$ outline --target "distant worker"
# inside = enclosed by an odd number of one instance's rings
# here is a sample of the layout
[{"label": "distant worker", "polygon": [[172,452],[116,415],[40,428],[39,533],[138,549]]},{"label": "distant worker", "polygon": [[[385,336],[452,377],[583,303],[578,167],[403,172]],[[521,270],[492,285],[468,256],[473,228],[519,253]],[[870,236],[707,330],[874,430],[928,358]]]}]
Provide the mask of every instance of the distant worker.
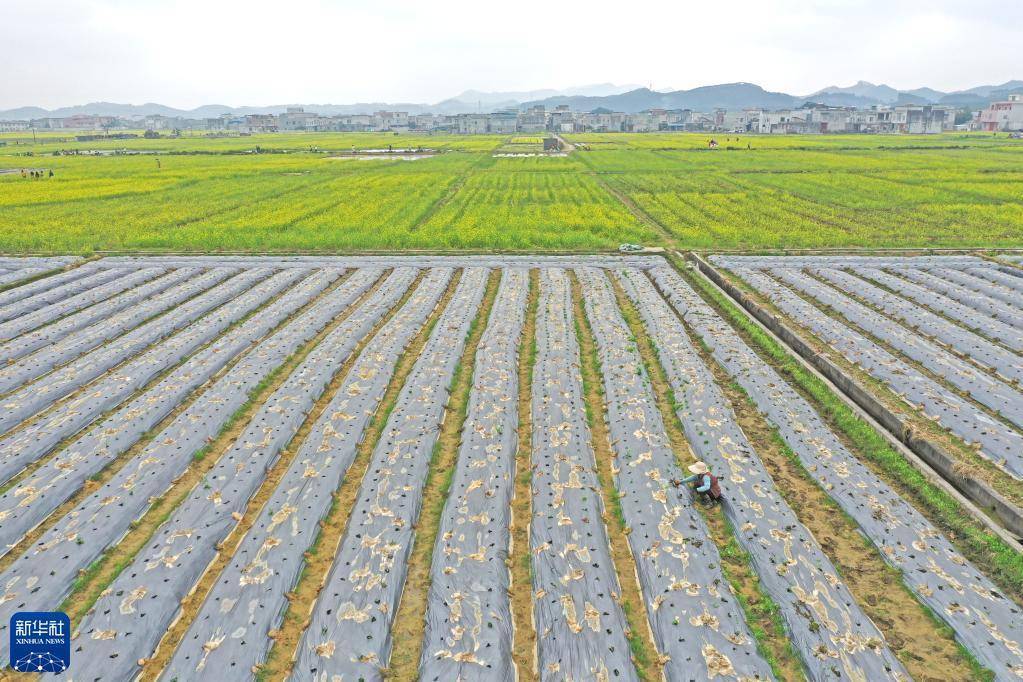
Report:
[{"label": "distant worker", "polygon": [[158,170],[161,169],[161,162],[159,158],[157,156],[156,161],[156,165]]},{"label": "distant worker", "polygon": [[674,479],[671,483],[676,487],[691,484],[694,491],[707,503],[712,504],[722,499],[722,494],[718,478],[709,472],[708,466],[703,461],[699,461],[687,467],[692,475],[682,480]]},{"label": "distant worker", "polygon": [[51,169],[50,168],[48,176],[52,178],[53,176],[54,178],[54,171]]}]

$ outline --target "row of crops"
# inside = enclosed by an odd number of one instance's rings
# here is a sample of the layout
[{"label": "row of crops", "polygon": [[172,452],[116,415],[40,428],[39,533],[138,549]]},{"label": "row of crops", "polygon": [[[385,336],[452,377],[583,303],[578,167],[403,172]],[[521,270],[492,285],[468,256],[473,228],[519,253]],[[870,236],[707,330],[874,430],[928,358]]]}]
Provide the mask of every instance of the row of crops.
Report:
[{"label": "row of crops", "polygon": [[[1005,681],[1023,676],[1023,627],[1017,593],[880,472],[708,302],[693,277],[657,256],[293,257],[110,257],[89,262],[0,259],[0,267],[24,274],[0,294],[0,541],[0,657],[10,616],[19,611],[68,610],[75,631],[69,680],[220,679],[381,680],[399,657],[411,655],[416,677],[426,680],[788,679],[776,657],[779,637],[804,679],[903,680],[919,675],[920,663],[904,653],[899,628],[884,618],[885,593],[863,595],[843,578],[842,538],[820,537],[789,478],[779,477],[768,455],[772,437],[784,445],[819,495],[837,506],[917,604],[926,638],[954,638],[975,670]],[[1019,285],[1012,266],[974,258],[814,260],[720,257],[715,263],[742,278],[773,304],[958,437],[1012,485],[1018,480],[1023,397],[1019,390]],[[719,476],[725,500],[708,508],[675,482],[697,458]],[[531,666],[515,668],[516,644],[529,630],[536,634]],[[772,610],[777,632],[766,631],[750,601],[751,589]],[[751,431],[735,387],[754,405],[765,428]],[[739,551],[752,578],[727,569]],[[426,556],[426,582],[413,580],[419,555]],[[526,524],[525,545],[511,542],[518,523]],[[437,468],[443,448],[451,449],[450,468]],[[527,518],[518,516],[518,495],[527,496]],[[944,281],[940,295],[924,279]],[[526,593],[527,614],[514,605]]]}]

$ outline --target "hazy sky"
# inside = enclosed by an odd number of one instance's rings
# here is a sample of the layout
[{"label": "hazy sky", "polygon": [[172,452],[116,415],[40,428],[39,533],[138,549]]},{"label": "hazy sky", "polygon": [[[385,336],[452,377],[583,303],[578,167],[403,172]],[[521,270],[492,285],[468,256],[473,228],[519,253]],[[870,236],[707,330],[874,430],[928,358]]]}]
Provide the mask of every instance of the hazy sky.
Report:
[{"label": "hazy sky", "polygon": [[393,0],[0,0],[0,109],[26,105],[54,107],[100,100],[133,103],[153,101],[184,108],[205,104],[260,105],[288,103],[435,102],[470,88],[489,91],[557,88],[601,82],[640,83],[661,90],[737,81],[752,81],[769,89],[804,95],[828,85],[848,85],[862,78],[906,89],[925,86],[952,90],[1023,77],[1023,0],[760,0],[643,2],[560,0],[442,0],[438,2]]}]

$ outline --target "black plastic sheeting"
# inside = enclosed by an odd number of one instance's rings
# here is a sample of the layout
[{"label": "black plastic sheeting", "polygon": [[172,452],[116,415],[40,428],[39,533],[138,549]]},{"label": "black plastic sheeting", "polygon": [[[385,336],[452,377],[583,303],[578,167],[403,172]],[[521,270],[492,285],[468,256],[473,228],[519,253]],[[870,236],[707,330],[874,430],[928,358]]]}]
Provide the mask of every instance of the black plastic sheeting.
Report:
[{"label": "black plastic sheeting", "polygon": [[575,334],[568,276],[561,268],[542,268],[536,327],[536,357],[531,391],[533,424],[532,443],[532,515],[530,533],[534,590],[534,621],[537,633],[539,674],[542,680],[638,680],[625,633],[629,626],[619,603],[620,587],[610,552],[590,432],[588,428],[580,367],[580,351]]},{"label": "black plastic sheeting", "polygon": [[[473,385],[469,397],[456,467],[443,512],[431,565],[431,579],[419,679],[433,682],[485,680],[512,682],[517,678],[512,661],[513,624],[509,596],[510,578],[507,564],[510,542],[510,506],[514,491],[515,456],[517,447],[518,348],[522,333],[529,282],[527,269],[505,269],[486,331],[482,334],[474,365]],[[528,584],[516,588],[530,590]]]},{"label": "black plastic sheeting", "polygon": [[[193,323],[196,317],[224,305],[250,288],[254,284],[270,275],[269,269],[244,272],[188,301],[178,307],[106,345],[52,372],[4,397],[0,414],[0,432],[5,432],[21,421],[34,415],[56,401],[143,351],[151,354],[161,348],[152,344]],[[204,288],[207,280],[201,277],[194,280]],[[222,319],[215,311],[211,318]],[[131,366],[137,365],[138,358],[133,358]],[[212,271],[211,275],[225,274]]]},{"label": "black plastic sheeting", "polygon": [[[995,672],[997,679],[1018,679],[1023,673],[1023,620],[1020,606],[999,593],[994,584],[957,552],[952,542],[920,513],[852,454],[806,401],[743,342],[736,332],[672,269],[653,269],[650,276],[709,348],[717,361],[743,388],[797,456],[807,472],[857,524],[887,562],[900,571],[908,588],[954,631],[956,638],[986,667]],[[629,276],[644,276],[637,271]]]},{"label": "black plastic sheeting", "polygon": [[986,339],[981,336],[894,294],[886,291],[844,271],[832,269],[812,269],[811,274],[825,279],[848,295],[854,296],[909,328],[938,341],[954,351],[967,356],[982,367],[995,371],[1008,381],[1023,382],[1023,368],[1020,356],[1001,346]]},{"label": "black plastic sheeting", "polygon": [[[12,613],[36,607],[55,608],[70,589],[75,577],[108,547],[117,544],[134,519],[140,518],[153,500],[162,493],[191,465],[193,456],[214,439],[263,380],[349,307],[382,274],[379,269],[362,269],[242,357],[106,482],[50,527],[31,548],[27,549],[0,577],[0,583],[7,591],[0,599],[0,659],[7,641],[3,634]],[[359,326],[379,320],[399,299],[414,279],[415,271],[404,269],[395,272],[343,322]],[[103,456],[104,450],[81,453],[86,456]]]},{"label": "black plastic sheeting", "polygon": [[733,526],[738,543],[748,552],[763,589],[777,604],[795,649],[800,655],[811,680],[906,680],[910,678],[885,642],[879,630],[860,609],[824,551],[781,496],[762,462],[741,430],[726,399],[688,337],[684,327],[650,281],[636,276],[621,279],[626,291],[639,308],[678,402],[677,412],[692,449],[721,479],[724,495],[723,510]]},{"label": "black plastic sheeting", "polygon": [[934,313],[939,313],[943,316],[985,338],[1002,343],[1008,348],[1017,352],[1023,351],[1023,331],[1015,328],[925,287],[879,269],[863,268],[855,272],[858,276],[881,285],[909,301],[913,302],[918,308],[922,306]]},{"label": "black plastic sheeting", "polygon": [[1020,292],[1011,288],[971,274],[972,269],[943,269],[935,270],[934,273],[941,277],[1013,308],[1023,315],[1023,310],[1019,309],[1019,301]]},{"label": "black plastic sheeting", "polygon": [[[25,330],[29,329],[105,298],[103,294],[109,291],[118,293],[138,283],[136,278],[129,279],[125,275],[134,275],[145,272],[140,281],[145,281],[146,276],[154,277],[166,271],[161,268],[148,268],[143,270],[111,269],[93,269],[91,274],[83,278],[77,279],[0,307],[0,338],[8,338],[23,332],[15,330],[19,325],[9,325],[8,322],[14,318],[21,318]],[[128,279],[128,282],[116,282],[120,279]],[[113,288],[107,288],[108,283],[114,284]]]},{"label": "black plastic sheeting", "polygon": [[[578,273],[587,315],[598,349],[605,393],[609,436],[616,460],[613,473],[626,524],[631,530],[627,537],[635,561],[647,616],[663,663],[666,680],[733,678],[744,680],[774,679],[770,666],[759,653],[739,603],[722,572],[720,556],[690,493],[684,488],[677,490],[670,484],[671,478],[683,478],[670,444],[643,363],[605,273],[592,269],[579,269]],[[639,270],[633,276],[643,277]]]},{"label": "black plastic sheeting", "polygon": [[[204,316],[168,339],[118,367],[66,400],[60,402],[40,419],[0,440],[0,480],[6,481],[62,440],[84,428],[103,412],[116,407],[163,372],[216,338],[235,322],[262,305],[286,284],[287,278],[271,280],[270,286],[255,286],[266,273],[258,277],[231,281],[214,297],[203,300],[199,313],[218,302],[222,304],[216,311]],[[117,349],[115,343],[100,349],[101,353],[84,356],[82,363],[74,363],[45,377],[14,394],[23,410],[42,409],[48,406],[44,398],[58,398],[73,391],[73,385],[87,373],[101,374],[100,367],[117,364]],[[189,306],[185,305],[155,321],[169,318]]]},{"label": "black plastic sheeting", "polygon": [[1023,425],[1023,394],[996,378],[885,316],[872,310],[819,281],[819,276],[812,277],[796,270],[779,269],[769,271],[773,276],[834,310],[854,325],[886,343],[906,357],[915,361],[932,373],[939,376],[990,410],[996,412],[1017,426]]},{"label": "black plastic sheeting", "polygon": [[946,277],[956,271],[948,270],[926,271],[908,268],[897,270],[899,276],[907,278],[932,290],[994,318],[1017,329],[1023,330],[1023,311],[950,280]]},{"label": "black plastic sheeting", "polygon": [[[965,268],[994,265],[978,257],[966,255],[938,256],[865,256],[853,255],[849,256],[827,255],[792,256],[751,256],[711,255],[710,261],[726,269],[743,268],[751,269],[772,268],[804,268],[808,267],[855,268],[860,267],[910,269]],[[109,259],[105,259],[96,264],[101,264]]]},{"label": "black plastic sheeting", "polygon": [[10,257],[0,258],[0,282],[0,286],[6,286],[14,284],[22,280],[46,273],[56,269],[66,267],[81,262],[82,258],[69,256],[65,257]]},{"label": "black plastic sheeting", "polygon": [[[0,306],[6,306],[17,301],[27,298],[90,275],[98,270],[93,266],[87,264],[27,283],[0,292]],[[11,271],[4,269],[4,274]],[[7,268],[1,264],[1,268]]]},{"label": "black plastic sheeting", "polygon": [[319,534],[318,523],[329,510],[333,495],[356,455],[357,448],[396,368],[400,356],[420,327],[421,312],[406,309],[383,326],[355,361],[343,382],[306,437],[288,470],[204,602],[163,674],[164,679],[188,680],[215,669],[219,679],[249,680],[252,667],[262,662],[271,646],[270,631],[278,627],[287,605],[286,594],[295,586],[304,563],[304,555]]},{"label": "black plastic sheeting", "polygon": [[[976,268],[966,268],[965,272],[975,277],[981,278],[1015,291],[1018,293],[1023,293],[1023,270],[1015,270],[1010,274],[999,268],[985,267],[978,267]],[[1019,301],[1017,300],[1013,304],[1019,307]]]},{"label": "black plastic sheeting", "polygon": [[[0,497],[0,554],[73,494],[86,480],[128,449],[164,418],[193,391],[206,382],[237,356],[310,301],[341,275],[340,270],[320,270],[294,285],[275,301],[260,310],[245,323],[233,328],[187,360],[165,377],[92,428]],[[297,269],[280,273],[282,281],[267,280],[253,288],[251,293],[259,297],[306,275],[307,271]]]},{"label": "black plastic sheeting", "polygon": [[177,286],[187,282],[203,272],[198,268],[180,268],[140,286],[30,332],[0,344],[0,363],[13,365],[14,361],[45,346],[47,350],[27,362],[40,367],[36,376],[57,365],[75,358],[108,340],[134,327],[162,311],[161,306],[169,307],[175,304],[171,287],[175,287],[184,301],[185,293]]},{"label": "black plastic sheeting", "polygon": [[297,658],[291,679],[328,681],[338,679],[379,680],[391,654],[391,628],[405,585],[407,564],[415,539],[415,528],[422,505],[422,494],[445,413],[449,388],[485,291],[488,270],[481,268],[466,268],[452,298],[441,315],[400,392],[373,453],[332,568],[314,606],[307,629],[299,645]]},{"label": "black plastic sheeting", "polygon": [[[257,411],[229,451],[223,454],[204,479],[156,533],[150,543],[116,579],[79,626],[72,652],[76,659],[73,676],[87,680],[122,680],[135,674],[138,659],[150,655],[179,611],[179,600],[195,585],[217,553],[217,547],[235,528],[247,504],[324,391],[372,325],[364,324],[356,328],[344,323],[326,336]],[[438,302],[453,272],[448,269],[431,270],[403,308],[421,326]]]},{"label": "black plastic sheeting", "polygon": [[979,452],[1015,478],[1023,476],[1023,436],[985,413],[978,407],[955,395],[902,360],[838,321],[830,317],[786,287],[759,271],[739,269],[736,273],[764,295],[782,311],[824,341],[850,361],[890,387],[892,391],[967,442],[980,444]]},{"label": "black plastic sheeting", "polygon": [[[81,359],[82,365],[93,373],[63,367],[90,351],[119,330],[118,321],[107,318],[55,344],[51,344],[27,357],[21,358],[0,369],[0,392],[5,393],[22,389],[31,381],[59,367],[64,375],[82,373],[86,382],[97,375],[88,359]],[[210,286],[207,282],[218,283],[231,271],[208,273],[169,291],[165,297],[158,297],[135,308],[145,312],[150,319],[149,308],[177,305],[194,297],[196,293]],[[116,340],[123,355],[106,360],[107,364],[126,360],[146,347],[151,335],[160,331],[152,320],[141,328]],[[10,343],[39,334],[45,334],[48,327],[42,327],[33,334],[17,337]],[[136,314],[124,320],[133,326],[140,324],[141,320]],[[102,357],[102,351],[97,351],[91,358]],[[196,289],[194,285],[203,285],[202,289]]]},{"label": "black plastic sheeting", "polygon": [[[447,267],[527,268],[592,266],[597,267],[621,267],[646,268],[664,265],[666,261],[659,255],[477,255],[466,254],[447,256],[440,255],[372,256],[230,256],[226,255],[162,256],[134,256],[108,257],[93,262],[92,266],[100,268],[121,267],[272,267],[336,267],[349,268],[372,267],[393,267],[398,260],[403,266],[424,268]],[[969,262],[982,262],[975,259]]]}]

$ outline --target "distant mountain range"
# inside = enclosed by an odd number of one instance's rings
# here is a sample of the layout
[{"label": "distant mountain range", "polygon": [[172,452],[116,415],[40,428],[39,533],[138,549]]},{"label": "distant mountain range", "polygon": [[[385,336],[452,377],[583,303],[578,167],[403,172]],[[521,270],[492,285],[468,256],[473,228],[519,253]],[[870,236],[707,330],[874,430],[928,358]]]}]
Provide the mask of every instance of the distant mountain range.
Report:
[{"label": "distant mountain range", "polygon": [[607,110],[632,113],[654,108],[700,110],[757,108],[778,109],[799,107],[808,102],[840,106],[864,107],[905,103],[931,103],[973,108],[979,108],[1014,93],[1023,94],[1023,80],[1014,80],[998,85],[984,85],[961,91],[944,92],[924,87],[911,90],[899,90],[883,84],[877,85],[862,80],[849,87],[831,86],[804,96],[768,91],[753,83],[733,83],[662,92],[632,85],[599,84],[556,90],[540,90],[520,92],[486,92],[471,90],[434,104],[381,102],[346,104],[285,104],[269,106],[233,106],[212,104],[185,111],[153,102],[140,105],[99,102],[49,110],[30,106],[0,111],[0,119],[23,120],[48,117],[61,118],[81,114],[139,118],[151,115],[178,116],[189,118],[210,118],[230,113],[237,115],[283,113],[287,107],[302,106],[307,110],[327,115],[370,113],[379,110],[406,111],[412,114],[430,113],[447,114],[490,112],[498,109],[566,105],[577,111]]}]

